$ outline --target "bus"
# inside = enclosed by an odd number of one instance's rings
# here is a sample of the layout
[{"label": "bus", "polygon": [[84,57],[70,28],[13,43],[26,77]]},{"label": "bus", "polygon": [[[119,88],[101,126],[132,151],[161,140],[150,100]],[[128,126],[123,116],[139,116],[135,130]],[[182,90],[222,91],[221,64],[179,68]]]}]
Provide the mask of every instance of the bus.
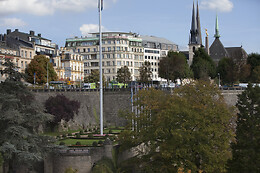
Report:
[{"label": "bus", "polygon": [[83,89],[96,89],[96,83],[84,83],[83,85]]}]

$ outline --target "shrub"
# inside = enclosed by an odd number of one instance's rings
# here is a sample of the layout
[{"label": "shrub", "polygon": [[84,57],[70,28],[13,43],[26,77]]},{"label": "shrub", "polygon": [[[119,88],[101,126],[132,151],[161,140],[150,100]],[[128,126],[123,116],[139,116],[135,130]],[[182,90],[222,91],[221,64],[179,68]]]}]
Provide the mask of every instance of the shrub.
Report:
[{"label": "shrub", "polygon": [[106,138],[110,136],[108,135],[107,133],[105,136]]},{"label": "shrub", "polygon": [[63,134],[62,137],[65,138],[68,136],[65,134]]},{"label": "shrub", "polygon": [[80,138],[81,137],[80,133],[77,133],[76,136],[76,138]]},{"label": "shrub", "polygon": [[96,147],[98,144],[95,140],[92,144],[92,146]]},{"label": "shrub", "polygon": [[85,129],[85,132],[88,132],[88,129]]},{"label": "shrub", "polygon": [[83,130],[80,130],[80,135],[83,135],[84,134]]},{"label": "shrub", "polygon": [[65,142],[61,141],[59,145],[65,145]]},{"label": "shrub", "polygon": [[76,144],[77,145],[81,145],[81,142],[77,141]]},{"label": "shrub", "polygon": [[110,135],[112,132],[111,128],[109,131]]},{"label": "shrub", "polygon": [[89,134],[88,136],[89,138],[93,138],[93,134]]},{"label": "shrub", "polygon": [[100,145],[104,144],[103,143],[103,141],[99,140],[98,143]]},{"label": "shrub", "polygon": [[72,136],[72,133],[68,133],[68,136]]}]

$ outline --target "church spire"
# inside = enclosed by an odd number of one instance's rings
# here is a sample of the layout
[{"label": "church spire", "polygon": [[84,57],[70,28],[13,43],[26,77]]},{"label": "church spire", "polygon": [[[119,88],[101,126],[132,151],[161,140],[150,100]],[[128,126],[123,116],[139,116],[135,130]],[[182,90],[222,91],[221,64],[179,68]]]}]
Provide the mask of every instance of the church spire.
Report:
[{"label": "church spire", "polygon": [[197,44],[198,44],[202,45],[202,41],[201,28],[200,22],[199,9],[198,0],[197,3],[197,14],[196,18],[197,22],[197,28],[198,32],[197,39]]},{"label": "church spire", "polygon": [[218,16],[216,14],[216,22],[215,29],[215,33],[214,37],[217,38],[219,38],[220,37],[219,32],[218,20]]},{"label": "church spire", "polygon": [[197,22],[195,13],[195,9],[194,0],[193,2],[193,7],[192,16],[192,20],[190,34],[190,44],[197,44],[197,32],[198,34],[197,26]]}]

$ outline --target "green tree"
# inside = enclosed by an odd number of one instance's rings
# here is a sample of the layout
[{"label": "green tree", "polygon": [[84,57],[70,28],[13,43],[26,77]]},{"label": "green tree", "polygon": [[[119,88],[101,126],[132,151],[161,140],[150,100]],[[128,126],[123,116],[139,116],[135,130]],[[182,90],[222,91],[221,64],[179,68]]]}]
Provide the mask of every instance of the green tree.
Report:
[{"label": "green tree", "polygon": [[217,71],[220,74],[222,83],[225,84],[229,84],[233,85],[238,79],[238,68],[236,64],[234,62],[232,58],[229,58],[225,57],[221,59],[218,64]]},{"label": "green tree", "polygon": [[150,62],[146,61],[145,61],[141,67],[139,69],[139,77],[138,81],[142,83],[148,85],[151,80],[152,75],[151,66]]},{"label": "green tree", "polygon": [[47,111],[47,113],[54,115],[54,119],[50,123],[52,131],[54,130],[54,128],[62,119],[66,121],[73,119],[74,115],[78,113],[80,106],[80,102],[76,101],[70,100],[66,97],[63,95],[62,95],[59,94],[54,97],[52,96],[47,99],[45,103],[45,107]]},{"label": "green tree", "polygon": [[[93,70],[91,70],[91,74],[84,79],[84,82],[87,83],[96,83],[96,86],[99,87],[99,85],[100,75],[99,77],[100,73],[99,70],[95,69]],[[105,79],[104,74],[102,75],[103,81],[103,85],[105,84],[104,79]]]},{"label": "green tree", "polygon": [[42,55],[36,55],[28,65],[28,66],[25,71],[25,72],[27,75],[27,81],[33,84],[34,82],[34,72],[35,74],[36,83],[40,84],[44,84],[47,83],[47,63],[48,65],[48,82],[57,80],[57,75],[54,69],[52,64],[46,56]]},{"label": "green tree", "polygon": [[[146,172],[177,172],[178,168],[184,168],[185,171],[190,170],[193,172],[200,170],[207,172],[225,172],[225,166],[227,159],[231,157],[230,148],[230,140],[232,140],[233,134],[232,128],[230,125],[230,120],[233,115],[225,103],[223,98],[217,87],[205,82],[197,82],[193,84],[187,85],[175,90],[174,95],[167,95],[161,91],[152,89],[140,91],[137,95],[135,105],[138,113],[137,115],[129,114],[127,117],[129,121],[129,127],[134,127],[134,131],[131,130],[122,132],[123,138],[129,140],[132,145],[139,146],[140,151],[137,157],[140,169],[144,168]],[[120,140],[120,144],[125,145],[125,142]]]},{"label": "green tree", "polygon": [[260,139],[260,116],[259,118],[260,112],[260,87],[254,87],[254,89],[250,83],[247,89],[240,95],[238,97],[237,107],[239,111],[237,119],[236,137],[236,141],[232,145],[232,158],[228,165],[228,172],[233,173],[243,172],[244,173],[256,173],[260,172],[260,147],[259,143]]},{"label": "green tree", "polygon": [[189,67],[185,56],[183,53],[173,52],[174,51],[169,51],[167,56],[162,58],[160,61],[159,68],[159,76],[163,78],[167,79],[167,81],[172,80],[172,81],[176,81],[177,78],[181,79],[189,77],[192,77],[192,72]]},{"label": "green tree", "polygon": [[256,66],[252,72],[251,79],[252,82],[256,83],[260,83],[260,65],[258,66]]},{"label": "green tree", "polygon": [[126,84],[127,83],[131,81],[131,74],[128,67],[127,66],[123,66],[125,67],[120,67],[122,68],[118,69],[117,74],[117,80],[118,82]]},{"label": "green tree", "polygon": [[23,75],[16,71],[16,68],[10,59],[6,59],[4,64],[3,64],[6,68],[1,72],[7,75],[6,80],[0,84],[0,129],[1,133],[0,138],[0,151],[5,162],[9,167],[9,172],[15,172],[19,165],[31,165],[36,162],[42,159],[48,148],[52,146],[50,142],[54,142],[53,138],[42,135],[39,135],[39,127],[43,125],[48,121],[52,120],[52,115],[44,113],[43,109],[35,102],[34,95],[30,92],[26,88],[21,81]]},{"label": "green tree", "polygon": [[207,54],[203,48],[199,48],[199,49],[195,51],[195,53],[191,67],[192,70],[194,75],[195,79],[201,79],[206,80],[209,78],[207,77],[215,78],[216,74],[216,67],[214,62],[211,57]]}]

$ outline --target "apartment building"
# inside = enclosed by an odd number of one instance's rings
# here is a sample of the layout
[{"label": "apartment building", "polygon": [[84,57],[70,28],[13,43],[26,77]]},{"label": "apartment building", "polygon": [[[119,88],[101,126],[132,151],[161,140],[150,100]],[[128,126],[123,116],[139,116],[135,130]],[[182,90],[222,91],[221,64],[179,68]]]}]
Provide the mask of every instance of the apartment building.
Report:
[{"label": "apartment building", "polygon": [[77,53],[76,53],[72,50],[71,50],[64,48],[61,47],[60,50],[61,54],[55,58],[56,69],[55,67],[55,69],[59,80],[63,80],[67,79],[71,81],[72,81],[73,84],[74,82],[78,83],[84,80],[84,61],[83,56]]},{"label": "apartment building", "polygon": [[[131,73],[132,80],[137,80],[139,76],[139,67],[141,67],[144,61],[144,49],[142,45],[142,39],[139,35],[134,33],[118,32],[103,32],[102,35],[102,59],[103,73],[106,81],[116,80],[117,70],[126,65],[128,67]],[[78,38],[78,37],[66,39],[66,43],[65,48],[71,49],[80,54],[84,57],[84,76],[89,76],[92,70],[99,70],[99,33],[91,33],[91,37],[84,37]]]},{"label": "apartment building", "polygon": [[142,44],[144,48],[144,61],[146,61],[150,62],[151,66],[152,76],[152,80],[155,81],[164,81],[164,79],[160,78],[158,74],[160,59],[163,57],[167,56],[169,50],[170,51],[178,51],[178,45],[166,39],[158,37],[152,36],[141,36],[142,40]]}]

